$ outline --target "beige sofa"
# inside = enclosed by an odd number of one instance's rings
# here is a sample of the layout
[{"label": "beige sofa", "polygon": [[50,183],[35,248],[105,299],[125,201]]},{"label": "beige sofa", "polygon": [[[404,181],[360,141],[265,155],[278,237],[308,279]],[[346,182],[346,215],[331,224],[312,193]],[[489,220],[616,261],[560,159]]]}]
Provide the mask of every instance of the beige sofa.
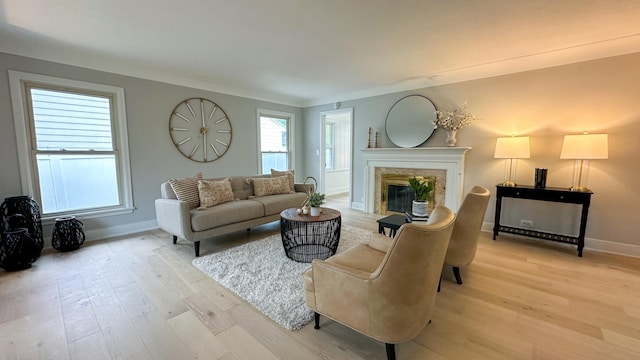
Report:
[{"label": "beige sofa", "polygon": [[[300,207],[307,197],[306,189],[308,185],[290,183],[296,192],[290,193],[283,193],[264,196],[255,196],[253,182],[246,179],[265,178],[271,178],[271,175],[256,175],[252,176],[239,176],[229,177],[234,200],[218,204],[204,209],[190,208],[188,201],[180,201],[169,181],[161,184],[161,198],[155,200],[155,205],[158,225],[163,230],[173,235],[173,243],[176,244],[178,238],[194,242],[195,257],[199,256],[200,241],[221,235],[246,229],[278,220],[281,211],[293,207]],[[215,180],[220,181],[224,178],[202,180]]]}]

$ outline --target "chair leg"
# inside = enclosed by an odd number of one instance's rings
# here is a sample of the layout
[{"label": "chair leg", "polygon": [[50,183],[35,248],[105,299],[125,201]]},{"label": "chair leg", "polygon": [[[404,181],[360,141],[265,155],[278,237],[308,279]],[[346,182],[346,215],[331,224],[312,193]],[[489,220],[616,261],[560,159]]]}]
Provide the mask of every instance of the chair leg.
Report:
[{"label": "chair leg", "polygon": [[395,344],[391,344],[387,343],[384,345],[386,346],[387,360],[395,360],[396,358],[395,348]]},{"label": "chair leg", "polygon": [[316,330],[320,328],[319,324],[320,314],[316,312],[314,312],[314,320],[315,322],[314,329],[316,329]]},{"label": "chair leg", "polygon": [[438,294],[441,290],[441,281],[442,279],[440,278],[437,290]]},{"label": "chair leg", "polygon": [[194,245],[195,257],[199,257],[200,249],[200,241],[196,241],[195,243],[194,241]]},{"label": "chair leg", "polygon": [[463,284],[460,273],[460,268],[458,267],[453,267],[454,276],[455,276],[457,283],[457,284],[461,285]]},{"label": "chair leg", "polygon": [[173,243],[174,245],[177,244],[177,236],[173,235]]}]

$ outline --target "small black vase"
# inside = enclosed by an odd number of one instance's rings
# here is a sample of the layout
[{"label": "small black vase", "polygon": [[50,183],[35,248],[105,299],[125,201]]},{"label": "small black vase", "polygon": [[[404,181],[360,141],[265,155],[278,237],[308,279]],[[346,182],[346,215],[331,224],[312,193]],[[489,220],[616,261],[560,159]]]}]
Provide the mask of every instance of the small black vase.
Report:
[{"label": "small black vase", "polygon": [[52,247],[60,251],[70,251],[78,249],[85,241],[85,235],[82,228],[84,224],[72,216],[68,217],[63,217],[55,219],[56,222],[53,229],[52,238]]}]

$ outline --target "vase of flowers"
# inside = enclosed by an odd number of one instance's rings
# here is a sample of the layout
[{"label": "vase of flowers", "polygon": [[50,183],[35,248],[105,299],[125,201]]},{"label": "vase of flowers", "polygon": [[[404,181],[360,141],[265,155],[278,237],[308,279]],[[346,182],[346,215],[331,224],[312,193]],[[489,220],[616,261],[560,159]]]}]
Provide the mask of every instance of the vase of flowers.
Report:
[{"label": "vase of flowers", "polygon": [[451,111],[446,111],[435,110],[436,119],[432,121],[434,128],[443,128],[447,133],[447,138],[446,140],[447,146],[451,147],[455,146],[457,141],[456,136],[458,130],[469,125],[474,121],[479,120],[475,115],[471,114],[465,101],[462,107]]}]

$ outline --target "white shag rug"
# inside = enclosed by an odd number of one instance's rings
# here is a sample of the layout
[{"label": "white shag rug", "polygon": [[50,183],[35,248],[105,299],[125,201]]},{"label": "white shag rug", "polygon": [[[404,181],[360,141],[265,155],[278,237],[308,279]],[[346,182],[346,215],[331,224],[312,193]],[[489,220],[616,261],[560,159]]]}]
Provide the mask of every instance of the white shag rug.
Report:
[{"label": "white shag rug", "polygon": [[[306,306],[302,274],[312,265],[308,263],[299,263],[288,258],[284,251],[280,233],[260,240],[255,241],[217,253],[197,258],[192,261],[194,266],[237,295],[252,305],[258,310],[286,329],[294,331],[300,329],[313,319],[313,311]],[[341,236],[337,253],[363,242],[368,242],[371,232],[348,226],[343,225],[341,229]]]}]

